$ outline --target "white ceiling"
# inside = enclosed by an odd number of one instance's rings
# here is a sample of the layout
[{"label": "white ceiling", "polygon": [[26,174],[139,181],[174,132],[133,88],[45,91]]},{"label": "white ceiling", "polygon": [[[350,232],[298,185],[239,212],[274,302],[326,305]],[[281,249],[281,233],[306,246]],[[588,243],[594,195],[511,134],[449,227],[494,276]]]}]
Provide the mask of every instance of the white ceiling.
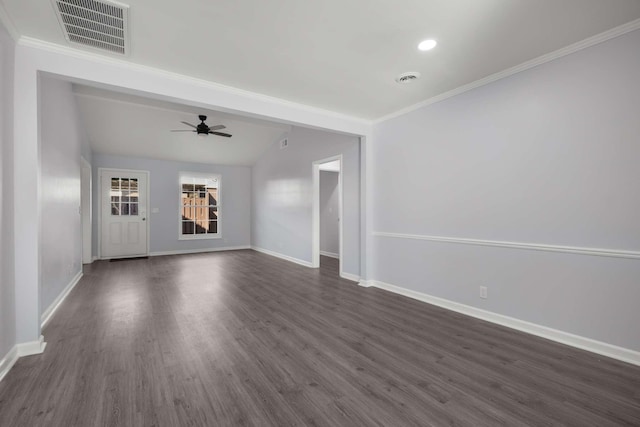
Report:
[{"label": "white ceiling", "polygon": [[[83,123],[86,129],[93,152],[99,153],[169,160],[217,164],[252,165],[270,145],[279,140],[291,130],[291,126],[228,114],[185,105],[167,102],[78,85],[74,85],[74,90]],[[201,114],[208,116],[206,123],[210,126],[220,124],[227,126],[222,132],[233,134],[232,138],[227,138],[211,135],[200,137],[191,132],[170,132],[174,129],[192,129],[180,122],[184,121],[196,125],[200,123],[197,116]]]},{"label": "white ceiling", "polygon": [[[130,5],[131,53],[126,60],[308,105],[367,119],[375,119],[587,38],[640,17],[640,0],[326,0],[320,1],[276,0],[211,1],[197,0],[121,0]],[[50,0],[1,0],[18,34],[67,46]],[[417,70],[423,77],[411,85],[399,86],[394,80],[398,73]],[[415,47],[424,38],[434,38],[440,44],[430,52],[419,52]]]}]

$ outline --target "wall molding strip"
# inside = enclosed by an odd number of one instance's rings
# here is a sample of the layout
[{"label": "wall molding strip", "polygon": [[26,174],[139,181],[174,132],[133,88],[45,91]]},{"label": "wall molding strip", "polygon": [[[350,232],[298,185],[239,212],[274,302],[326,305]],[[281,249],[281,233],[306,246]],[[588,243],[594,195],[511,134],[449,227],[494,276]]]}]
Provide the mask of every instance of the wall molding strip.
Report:
[{"label": "wall molding strip", "polygon": [[44,328],[53,316],[61,304],[77,284],[83,276],[82,270],[76,274],[76,275],[52,303],[41,315],[41,328]]},{"label": "wall molding strip", "polygon": [[371,235],[379,237],[407,239],[470,245],[496,247],[518,249],[542,251],[567,253],[574,254],[607,257],[633,259],[640,259],[640,251],[633,251],[614,249],[609,249],[552,245],[534,243],[499,241],[439,236],[408,234],[381,232],[376,231]]},{"label": "wall molding strip", "polygon": [[23,357],[27,356],[40,354],[44,352],[46,346],[46,342],[44,340],[44,336],[41,335],[38,340],[19,344],[16,345],[18,357]]},{"label": "wall molding strip", "polygon": [[149,256],[153,257],[157,256],[178,255],[191,254],[204,253],[226,251],[242,250],[253,249],[248,244],[243,246],[238,246],[224,247],[214,248],[192,249],[180,250],[164,251],[160,251],[150,252]]},{"label": "wall molding strip", "polygon": [[251,246],[252,250],[266,254],[272,256],[288,261],[307,267],[312,268],[313,266],[311,262],[303,260],[286,255],[273,251],[262,248],[255,246]]},{"label": "wall molding strip", "polygon": [[319,251],[320,255],[329,257],[337,259],[339,259],[339,254],[331,252],[323,251]]},{"label": "wall molding strip", "polygon": [[426,294],[376,280],[371,280],[360,284],[365,287],[374,287],[463,314],[553,341],[635,365],[640,366],[640,352],[599,341],[514,318]]},{"label": "wall molding strip", "polygon": [[19,357],[18,352],[18,348],[16,344],[11,349],[5,356],[4,358],[0,360],[0,381],[1,381],[17,361]]},{"label": "wall molding strip", "polygon": [[339,273],[340,277],[345,279],[348,280],[356,282],[360,282],[360,276],[354,274],[343,272]]},{"label": "wall molding strip", "polygon": [[571,54],[630,32],[635,30],[640,29],[640,18],[570,45],[520,64],[451,90],[394,112],[374,120],[374,124],[380,123],[411,112],[421,108],[447,99],[483,86],[499,80]]}]

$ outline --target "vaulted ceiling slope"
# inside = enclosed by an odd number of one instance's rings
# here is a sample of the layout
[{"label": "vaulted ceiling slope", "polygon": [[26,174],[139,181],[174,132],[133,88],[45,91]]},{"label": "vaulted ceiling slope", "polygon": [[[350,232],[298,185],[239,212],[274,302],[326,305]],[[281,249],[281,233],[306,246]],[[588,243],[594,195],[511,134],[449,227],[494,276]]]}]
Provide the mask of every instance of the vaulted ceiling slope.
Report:
[{"label": "vaulted ceiling slope", "polygon": [[[640,0],[327,0],[321,1],[279,0],[210,1],[198,0],[124,0],[130,7],[130,53],[125,60],[307,105],[368,119],[376,119],[621,25],[640,18]],[[61,45],[68,45],[54,11],[53,2],[45,0],[1,0],[10,21],[19,35]],[[399,85],[393,79],[405,71],[419,71],[423,77],[410,85]],[[417,51],[418,42],[428,38],[438,40],[437,48],[427,52]]]},{"label": "vaulted ceiling slope", "polygon": [[[184,105],[79,85],[74,85],[74,91],[83,123],[88,135],[92,150],[95,153],[189,162],[234,165],[252,165],[270,146],[291,131],[291,126],[277,123]],[[224,132],[232,135],[231,139],[213,135],[198,137],[194,132],[172,132],[172,130],[194,130],[181,122],[185,122],[195,125],[199,124],[198,115],[207,115],[206,123],[210,126],[224,124]]]}]

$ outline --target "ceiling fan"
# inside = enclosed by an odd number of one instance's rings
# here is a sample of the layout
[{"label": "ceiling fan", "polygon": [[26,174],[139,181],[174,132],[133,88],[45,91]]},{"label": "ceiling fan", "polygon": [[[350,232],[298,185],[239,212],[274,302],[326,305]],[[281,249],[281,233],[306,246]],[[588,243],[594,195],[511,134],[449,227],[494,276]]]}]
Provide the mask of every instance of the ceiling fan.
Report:
[{"label": "ceiling fan", "polygon": [[196,132],[200,136],[205,136],[211,134],[220,136],[225,137],[231,137],[231,134],[216,131],[226,128],[224,125],[220,125],[208,126],[205,122],[207,116],[203,115],[199,115],[200,124],[196,125],[191,124],[184,121],[180,122],[191,127],[195,130],[172,130],[172,132]]}]

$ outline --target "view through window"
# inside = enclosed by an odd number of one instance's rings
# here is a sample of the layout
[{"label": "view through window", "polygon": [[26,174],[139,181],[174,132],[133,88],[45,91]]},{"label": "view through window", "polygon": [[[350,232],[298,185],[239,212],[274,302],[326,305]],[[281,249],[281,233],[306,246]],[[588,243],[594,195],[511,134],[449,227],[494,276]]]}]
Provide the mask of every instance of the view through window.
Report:
[{"label": "view through window", "polygon": [[217,175],[206,175],[190,173],[182,173],[180,177],[181,195],[180,238],[211,238],[219,236],[220,224],[219,212],[220,206],[220,177]]}]

